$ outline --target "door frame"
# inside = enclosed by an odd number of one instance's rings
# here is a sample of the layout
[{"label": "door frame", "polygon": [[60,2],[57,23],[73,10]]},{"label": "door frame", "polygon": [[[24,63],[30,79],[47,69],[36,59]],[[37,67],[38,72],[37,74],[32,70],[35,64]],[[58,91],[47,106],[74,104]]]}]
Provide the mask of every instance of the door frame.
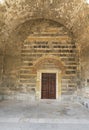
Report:
[{"label": "door frame", "polygon": [[37,73],[37,79],[36,92],[36,99],[39,100],[41,100],[39,99],[44,100],[44,99],[41,99],[41,97],[42,88],[41,83],[42,85],[42,79],[41,81],[42,77],[42,73],[55,73],[56,75],[56,99],[60,99],[61,95],[61,70],[57,69],[52,69],[54,70],[49,69],[46,69],[42,70],[38,70]]}]

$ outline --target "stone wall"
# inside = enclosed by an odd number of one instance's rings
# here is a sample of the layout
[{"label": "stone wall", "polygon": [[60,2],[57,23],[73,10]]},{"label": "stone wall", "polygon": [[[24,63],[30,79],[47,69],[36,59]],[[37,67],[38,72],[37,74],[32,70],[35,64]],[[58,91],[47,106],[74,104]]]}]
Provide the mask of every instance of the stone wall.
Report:
[{"label": "stone wall", "polygon": [[[60,60],[61,58],[61,62],[63,62],[66,69],[64,74],[62,76],[62,94],[73,94],[76,90],[77,92],[77,87],[78,69],[79,63],[78,52],[77,48],[71,34],[67,32],[66,28],[59,24],[59,25],[54,22],[49,23],[47,19],[47,21],[41,20],[40,23],[40,25],[35,24],[34,29],[35,29],[27,38],[23,43],[22,45],[21,56],[22,65],[20,71],[20,88],[21,86],[23,91],[28,91],[32,90],[35,91],[37,79],[37,72],[34,72],[33,69],[35,62],[39,60],[39,58],[46,56],[52,56],[59,57]],[[37,66],[37,69],[52,69],[56,68],[60,69],[59,66],[55,65],[54,62],[54,61],[48,59],[48,61],[46,60],[47,61],[40,62],[39,66]]]},{"label": "stone wall", "polygon": [[[74,57],[79,65],[77,68],[77,74],[78,86],[80,93],[81,93],[80,89],[83,88],[88,87],[88,82],[89,76],[88,72],[89,68],[89,63],[88,59],[89,55],[89,21],[89,5],[83,0],[63,0],[65,1],[59,0],[42,0],[29,0],[7,0],[2,4],[0,4],[0,93],[7,93],[11,92],[12,93],[20,91],[26,91],[19,87],[20,78],[20,74],[22,70],[20,70],[21,64],[21,49],[22,51],[21,45],[24,43],[28,36],[29,36],[38,30],[42,27],[45,26],[45,20],[43,19],[49,19],[49,21],[56,21],[55,23],[58,27],[58,23],[60,23],[66,27],[68,32],[68,36],[70,36],[71,37],[69,32],[73,33],[72,34],[72,39],[73,43],[78,43],[77,46],[81,46],[81,54],[76,56],[76,57],[80,57],[80,64],[75,57]],[[69,51],[67,55],[71,55],[69,58],[69,62],[65,60],[65,54],[55,54],[55,56],[61,57],[62,61],[69,64],[71,58],[72,62],[74,61],[73,57],[71,57],[72,55]],[[67,87],[72,85],[68,82],[72,82],[72,78],[75,82],[77,80],[75,79],[71,76],[71,81],[70,79],[65,82],[63,78],[62,82],[69,85],[64,85],[65,87],[63,91],[63,94],[65,89],[65,88],[70,91],[71,91],[71,87]],[[69,66],[66,71],[67,75],[73,75],[70,73],[76,73],[73,71],[76,71],[76,67],[74,68]],[[41,24],[42,22],[40,21],[43,21],[43,25]],[[53,22],[51,22],[51,25],[53,25]],[[74,50],[79,51],[75,49],[71,48]],[[42,56],[41,54],[38,58]],[[75,40],[74,42],[73,40],[74,38]],[[37,26],[40,25],[42,26]],[[54,48],[57,49],[59,48]]]}]

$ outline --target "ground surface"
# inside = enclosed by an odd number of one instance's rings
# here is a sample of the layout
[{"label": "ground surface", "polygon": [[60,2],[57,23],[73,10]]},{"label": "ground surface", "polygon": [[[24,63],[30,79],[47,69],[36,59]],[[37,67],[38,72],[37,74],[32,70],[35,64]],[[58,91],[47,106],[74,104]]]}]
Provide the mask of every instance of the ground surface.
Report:
[{"label": "ground surface", "polygon": [[75,102],[69,102],[59,101],[48,100],[37,102],[22,101],[6,100],[8,101],[4,101],[0,102],[0,130],[29,130],[55,130],[53,129],[60,130],[58,129],[63,130],[89,130],[89,110],[85,108],[80,104]]}]

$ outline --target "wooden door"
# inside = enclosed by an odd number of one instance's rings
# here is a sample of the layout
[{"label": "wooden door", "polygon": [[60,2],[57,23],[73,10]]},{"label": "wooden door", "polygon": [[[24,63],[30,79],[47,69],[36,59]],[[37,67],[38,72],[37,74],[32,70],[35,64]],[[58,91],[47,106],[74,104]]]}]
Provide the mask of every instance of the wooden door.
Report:
[{"label": "wooden door", "polygon": [[54,73],[42,73],[42,82],[41,86],[42,84],[41,98],[44,99],[56,99],[56,74]]}]

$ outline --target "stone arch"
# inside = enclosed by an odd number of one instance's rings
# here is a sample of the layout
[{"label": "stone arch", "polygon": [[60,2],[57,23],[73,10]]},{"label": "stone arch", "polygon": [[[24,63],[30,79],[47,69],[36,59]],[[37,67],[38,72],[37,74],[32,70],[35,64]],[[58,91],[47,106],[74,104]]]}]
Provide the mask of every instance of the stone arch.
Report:
[{"label": "stone arch", "polygon": [[[72,37],[65,28],[65,27],[60,24],[55,24],[57,25],[51,23],[51,26],[47,26],[43,26],[43,24],[46,22],[42,21],[42,25],[42,27],[40,22],[40,28],[38,28],[42,30],[38,31],[37,28],[38,23],[34,23],[34,27],[33,32],[32,34],[31,31],[29,24],[25,24],[26,28],[25,32],[23,28],[21,29],[23,30],[22,32],[24,36],[23,39],[24,41],[21,53],[27,52],[24,54],[26,54],[31,58],[27,58],[32,60],[30,60],[25,62],[26,67],[27,65],[27,69],[26,72],[28,69],[29,74],[26,74],[30,77],[31,81],[29,80],[28,82],[30,81],[31,87],[34,87],[36,92],[36,97],[40,99],[41,97],[41,86],[42,80],[41,80],[43,72],[44,73],[54,73],[56,74],[57,88],[57,92],[56,90],[57,96],[56,96],[58,100],[58,97],[60,97],[63,90],[60,89],[64,87],[65,87],[65,94],[67,91],[67,89],[66,89],[69,84],[69,78],[72,78],[69,76],[68,78],[68,72],[70,75],[70,71],[71,67],[69,66],[69,62],[70,60],[75,60],[74,53],[72,46],[76,44],[74,43],[76,42],[72,41]],[[58,29],[54,35],[49,33],[49,34],[47,38],[47,33],[46,35],[42,35],[46,32],[48,33],[46,27],[58,28],[56,29]],[[47,47],[43,47],[43,41],[45,41],[47,42],[47,46],[45,45]],[[66,85],[62,83],[63,80],[64,78]],[[23,73],[23,77],[25,76],[25,72],[21,72]],[[71,73],[75,73],[75,71],[71,71]],[[73,53],[72,59],[71,58],[71,54]],[[34,86],[32,79],[34,79]],[[50,29],[48,28],[48,30],[50,33]],[[25,49],[24,46],[26,47],[26,50],[23,49]],[[50,65],[54,65],[52,66],[50,68]],[[61,30],[59,31],[58,27]],[[51,29],[52,33],[54,32]],[[50,21],[49,22],[48,20],[49,24],[50,25]],[[48,64],[45,64],[43,63],[47,63]],[[26,35],[25,33],[26,30]],[[34,59],[32,58],[35,57]],[[52,62],[47,62],[50,61]],[[48,23],[46,24],[48,25]],[[25,41],[24,39],[25,37]],[[57,46],[56,44],[57,42]],[[40,44],[40,48],[39,46]],[[66,54],[67,52],[67,56]],[[43,64],[43,66],[41,65]],[[46,28],[46,31],[45,30]],[[56,50],[57,49],[59,50]],[[55,64],[52,64],[53,63]]]},{"label": "stone arch", "polygon": [[57,66],[62,73],[64,73],[66,68],[65,67],[64,61],[63,63],[60,58],[56,56],[52,55],[47,55],[45,56],[40,57],[36,62],[35,60],[33,67],[33,71],[35,71],[35,72],[40,69],[41,65],[45,63],[43,62],[47,62],[48,60],[52,61],[55,65],[56,66]]},{"label": "stone arch", "polygon": [[[69,36],[73,39],[71,40],[75,40],[73,38],[73,34],[71,30],[67,28],[64,24],[63,25],[61,21],[60,23],[60,19],[58,20],[59,19],[56,20],[55,18],[55,20],[49,17],[50,18],[41,17],[37,17],[39,18],[32,18],[26,21],[24,21],[24,22],[20,24],[13,30],[16,30],[12,32],[15,33],[18,38],[18,39],[22,40],[22,42],[30,35],[33,33],[33,32],[30,30],[38,24],[46,22],[55,24],[56,25],[59,27],[63,27],[65,29],[65,33],[66,31],[68,35]],[[24,36],[20,38],[20,35]]]},{"label": "stone arch", "polygon": [[[61,23],[59,18],[59,20],[53,19],[49,17],[50,18],[40,17],[37,18],[32,18],[28,19],[25,21],[24,21],[16,26],[12,32],[11,31],[11,36],[7,38],[7,42],[11,44],[8,44],[8,48],[9,47],[14,45],[15,46],[14,49],[16,46],[16,51],[15,49],[14,54],[18,55],[19,54],[19,50],[20,49],[23,43],[27,38],[29,36],[34,32],[31,32],[31,27],[32,29],[34,25],[35,28],[35,25],[39,24],[39,21],[42,21],[44,24],[44,21],[47,21],[48,23],[52,22],[56,25],[58,25],[58,27],[63,27],[65,31],[66,33],[67,31],[68,36],[71,38],[72,42],[75,42],[75,39],[73,38],[73,34],[71,30],[67,28],[63,23],[62,25],[62,21]],[[7,52],[10,53],[10,52],[11,51]],[[19,48],[18,50],[18,46]],[[34,24],[31,24],[32,23]]]}]

